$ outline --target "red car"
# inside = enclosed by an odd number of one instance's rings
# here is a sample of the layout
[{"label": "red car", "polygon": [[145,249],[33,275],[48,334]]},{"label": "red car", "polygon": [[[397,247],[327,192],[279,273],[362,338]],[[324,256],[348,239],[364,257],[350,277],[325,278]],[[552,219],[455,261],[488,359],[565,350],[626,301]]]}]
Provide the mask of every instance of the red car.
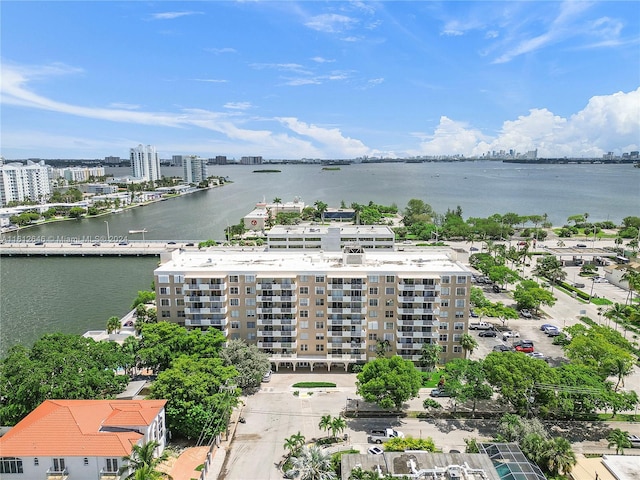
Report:
[{"label": "red car", "polygon": [[532,343],[523,343],[525,342],[515,345],[515,350],[519,352],[527,353],[531,353],[534,352],[534,347]]}]

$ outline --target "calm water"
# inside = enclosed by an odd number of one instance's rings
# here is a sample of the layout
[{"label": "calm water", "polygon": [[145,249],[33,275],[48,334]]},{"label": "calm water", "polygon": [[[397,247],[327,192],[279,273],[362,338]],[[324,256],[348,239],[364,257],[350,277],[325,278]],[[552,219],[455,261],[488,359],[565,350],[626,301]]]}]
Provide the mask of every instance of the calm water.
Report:
[{"label": "calm water", "polygon": [[[296,196],[311,206],[317,199],[336,207],[342,202],[397,204],[402,210],[411,198],[419,198],[430,204],[440,214],[461,205],[464,217],[485,217],[495,213],[546,214],[556,226],[565,223],[568,216],[588,212],[590,221],[611,220],[618,223],[626,216],[640,216],[640,170],[628,165],[520,165],[481,161],[456,163],[346,165],[337,171],[323,171],[320,166],[286,165],[275,166],[281,173],[252,173],[254,166],[210,166],[209,174],[229,177],[233,182],[225,186],[95,219],[85,219],[25,229],[21,234],[51,236],[105,236],[108,221],[110,235],[127,235],[129,230],[146,229],[145,238],[186,240],[223,239],[226,225],[236,223],[261,200],[271,201],[276,197],[289,202]],[[54,258],[0,258],[0,356],[14,343],[30,344],[44,333],[54,331],[81,333],[90,329],[103,329],[109,316],[125,314],[138,290],[149,288],[157,258]],[[163,168],[163,175],[180,175],[180,168]],[[128,174],[129,169],[107,169],[116,176]],[[140,235],[128,235],[132,240]]]}]

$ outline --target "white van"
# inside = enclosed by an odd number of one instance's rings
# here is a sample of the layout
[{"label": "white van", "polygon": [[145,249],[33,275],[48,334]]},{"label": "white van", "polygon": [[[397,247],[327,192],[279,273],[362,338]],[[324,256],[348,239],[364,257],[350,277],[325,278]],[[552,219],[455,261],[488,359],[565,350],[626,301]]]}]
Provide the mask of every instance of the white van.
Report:
[{"label": "white van", "polygon": [[268,370],[264,375],[262,379],[262,382],[269,382],[271,378],[272,371],[270,370]]}]

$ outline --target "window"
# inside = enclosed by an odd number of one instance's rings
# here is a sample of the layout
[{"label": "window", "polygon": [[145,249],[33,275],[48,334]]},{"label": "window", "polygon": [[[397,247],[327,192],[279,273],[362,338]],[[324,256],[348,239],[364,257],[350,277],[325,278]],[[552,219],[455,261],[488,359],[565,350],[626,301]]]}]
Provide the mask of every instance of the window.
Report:
[{"label": "window", "polygon": [[386,283],[394,283],[395,281],[395,276],[393,275],[387,275],[385,278]]},{"label": "window", "polygon": [[118,470],[118,459],[116,458],[107,458],[106,461],[106,471],[109,472],[117,472]]},{"label": "window", "polygon": [[388,306],[393,306],[394,304],[394,300],[390,299],[388,299],[385,301],[385,305]]},{"label": "window", "polygon": [[158,283],[169,283],[169,275],[158,275]]},{"label": "window", "polygon": [[370,287],[369,290],[369,294],[372,295],[378,295],[378,287]]},{"label": "window", "polygon": [[34,466],[39,466],[39,461],[37,457],[35,457],[34,460]]},{"label": "window", "polygon": [[255,287],[250,286],[246,286],[248,287],[245,287],[245,294],[247,295],[251,295],[255,294]]},{"label": "window", "polygon": [[[23,474],[23,467],[22,460],[18,458],[6,457],[4,458],[0,458],[0,473],[18,473]],[[35,458],[34,461],[35,464]]]},{"label": "window", "polygon": [[168,295],[169,293],[169,288],[167,287],[160,287],[160,289],[159,290],[161,295]]},{"label": "window", "polygon": [[441,295],[450,295],[450,288],[448,287],[442,287],[441,290]]},{"label": "window", "polygon": [[245,306],[256,306],[256,299],[254,298],[245,298]]},{"label": "window", "polygon": [[378,316],[378,312],[374,310],[370,311],[369,312],[369,317],[373,318],[377,318]]},{"label": "window", "polygon": [[322,298],[317,298],[315,301],[315,305],[318,306],[323,306],[324,304],[324,299]]},{"label": "window", "polygon": [[256,333],[255,333],[252,332],[247,334],[247,340],[255,340],[256,338]]},{"label": "window", "polygon": [[89,464],[88,458],[86,457],[84,457],[83,460],[83,464],[84,466],[88,466]]},{"label": "window", "polygon": [[235,286],[237,287],[230,287],[229,290],[230,294],[233,295],[238,295],[239,293],[239,287]]},{"label": "window", "polygon": [[454,330],[464,330],[465,324],[462,322],[454,322]]},{"label": "window", "polygon": [[447,345],[441,345],[442,351],[441,349],[441,353],[447,353]]},{"label": "window", "polygon": [[239,298],[231,298],[229,301],[229,305],[232,306],[239,306]]},{"label": "window", "polygon": [[167,310],[162,310],[161,313],[161,318],[170,318],[171,316],[171,312]]},{"label": "window", "polygon": [[384,340],[391,342],[394,340],[394,334],[392,333],[384,333]]},{"label": "window", "polygon": [[231,321],[231,328],[234,329],[239,329],[240,327],[240,322],[238,321]]},{"label": "window", "polygon": [[455,342],[459,342],[461,338],[461,334],[454,334],[453,337],[453,341]]},{"label": "window", "polygon": [[308,298],[300,298],[299,301],[300,306],[306,307],[309,306],[310,303]]},{"label": "window", "polygon": [[395,326],[393,322],[385,322],[384,325],[384,329],[389,330],[390,330],[394,329],[394,325]]},{"label": "window", "polygon": [[372,275],[368,277],[369,284],[370,283],[379,283],[379,276],[377,275]]},{"label": "window", "polygon": [[372,321],[368,322],[368,329],[371,330],[377,330],[378,328],[378,322],[376,321]]},{"label": "window", "polygon": [[323,318],[325,314],[325,312],[321,310],[317,310],[315,313],[315,317],[318,318]]},{"label": "window", "polygon": [[230,275],[229,278],[229,282],[234,283],[238,283],[239,281],[239,276],[237,275]]},{"label": "window", "polygon": [[466,295],[466,287],[457,287],[456,290],[456,295],[458,296],[462,296]]},{"label": "window", "polygon": [[245,280],[245,283],[255,283],[255,275],[246,275],[244,276]]},{"label": "window", "polygon": [[455,307],[458,308],[464,308],[466,303],[466,300],[464,299],[459,299],[455,300]]},{"label": "window", "polygon": [[368,335],[368,339],[371,340],[377,340],[377,333],[369,333]]},{"label": "window", "polygon": [[185,311],[183,310],[178,310],[177,313],[177,317],[180,318],[185,318]]},{"label": "window", "polygon": [[462,311],[456,311],[455,313],[455,317],[456,319],[460,319],[464,318],[464,312]]},{"label": "window", "polygon": [[178,295],[182,295],[182,287],[176,287],[175,290],[175,294]]},{"label": "window", "polygon": [[449,323],[444,322],[439,322],[438,325],[439,330],[448,330],[449,326]]},{"label": "window", "polygon": [[441,311],[439,316],[442,318],[444,318],[448,317],[448,311]]},{"label": "window", "polygon": [[307,329],[309,326],[309,322],[307,321],[300,321],[299,324],[300,328],[303,329]]},{"label": "window", "polygon": [[315,282],[318,283],[324,283],[325,281],[325,276],[323,275],[316,275],[315,278]]},{"label": "window", "polygon": [[240,317],[240,313],[239,310],[231,310],[230,314],[231,318],[238,318]]},{"label": "window", "polygon": [[393,287],[386,287],[385,289],[385,293],[388,295],[393,295],[395,292],[395,288]]},{"label": "window", "polygon": [[248,321],[247,324],[247,328],[250,329],[256,328],[256,322],[254,321]]},{"label": "window", "polygon": [[369,299],[369,306],[372,307],[377,307],[378,305],[378,299]]},{"label": "window", "polygon": [[168,307],[172,306],[171,305],[171,303],[170,299],[164,298],[162,298],[160,302],[161,306]]},{"label": "window", "polygon": [[441,307],[445,308],[449,307],[449,299],[441,299]]},{"label": "window", "polygon": [[324,329],[324,322],[320,321],[316,321],[315,324],[315,329]]},{"label": "window", "polygon": [[441,277],[441,283],[450,283],[450,276],[446,275],[445,275]]},{"label": "window", "polygon": [[394,311],[392,310],[386,310],[385,313],[385,318],[394,318]]},{"label": "window", "polygon": [[315,287],[315,294],[318,295],[322,295],[326,292],[325,291],[324,287]]},{"label": "window", "polygon": [[301,344],[300,346],[300,350],[305,352],[308,351],[308,344]]},{"label": "window", "polygon": [[467,280],[467,277],[465,276],[457,276],[456,281],[456,283],[461,284],[466,284]]},{"label": "window", "polygon": [[300,318],[308,318],[309,316],[309,311],[307,310],[300,310],[299,315]]},{"label": "window", "polygon": [[299,337],[301,341],[302,340],[308,340],[309,338],[309,333],[305,332],[303,333],[301,332]]},{"label": "window", "polygon": [[462,347],[459,345],[454,345],[453,348],[453,352],[456,353],[461,353],[462,351]]},{"label": "window", "polygon": [[448,334],[439,334],[439,341],[444,342],[448,341]]},{"label": "window", "polygon": [[63,472],[65,469],[65,462],[64,458],[53,458],[53,471],[58,472]]},{"label": "window", "polygon": [[246,312],[245,311],[247,317],[255,317],[256,315],[256,311],[253,309],[247,309]]},{"label": "window", "polygon": [[305,286],[303,287],[301,286],[299,290],[299,293],[302,295],[308,295],[309,293],[309,287]]},{"label": "window", "polygon": [[185,302],[183,298],[179,298],[177,299],[176,300],[176,306],[184,306],[185,304]]},{"label": "window", "polygon": [[299,280],[300,278],[300,282],[308,282],[309,280],[309,276],[307,275],[300,275]]},{"label": "window", "polygon": [[316,346],[316,352],[320,352],[324,351],[324,346],[323,344],[319,344],[317,345]]},{"label": "window", "polygon": [[324,340],[324,333],[316,333],[315,338],[317,340]]}]

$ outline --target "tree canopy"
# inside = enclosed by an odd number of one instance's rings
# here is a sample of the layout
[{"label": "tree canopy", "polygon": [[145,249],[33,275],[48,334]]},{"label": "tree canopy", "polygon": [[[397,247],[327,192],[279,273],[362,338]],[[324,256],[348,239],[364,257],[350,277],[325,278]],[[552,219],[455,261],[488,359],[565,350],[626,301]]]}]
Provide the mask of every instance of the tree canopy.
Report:
[{"label": "tree canopy", "polygon": [[221,350],[220,355],[226,366],[234,366],[238,372],[238,376],[236,380],[237,385],[245,391],[249,391],[259,386],[265,373],[271,368],[269,358],[267,354],[258,349],[257,345],[249,345],[242,340],[230,340],[225,348]]},{"label": "tree canopy", "polygon": [[421,386],[422,376],[411,361],[402,359],[399,355],[388,358],[378,358],[365,364],[362,370],[357,376],[357,393],[367,401],[374,402],[382,408],[395,408],[398,412],[402,407],[403,403],[417,395]]}]

